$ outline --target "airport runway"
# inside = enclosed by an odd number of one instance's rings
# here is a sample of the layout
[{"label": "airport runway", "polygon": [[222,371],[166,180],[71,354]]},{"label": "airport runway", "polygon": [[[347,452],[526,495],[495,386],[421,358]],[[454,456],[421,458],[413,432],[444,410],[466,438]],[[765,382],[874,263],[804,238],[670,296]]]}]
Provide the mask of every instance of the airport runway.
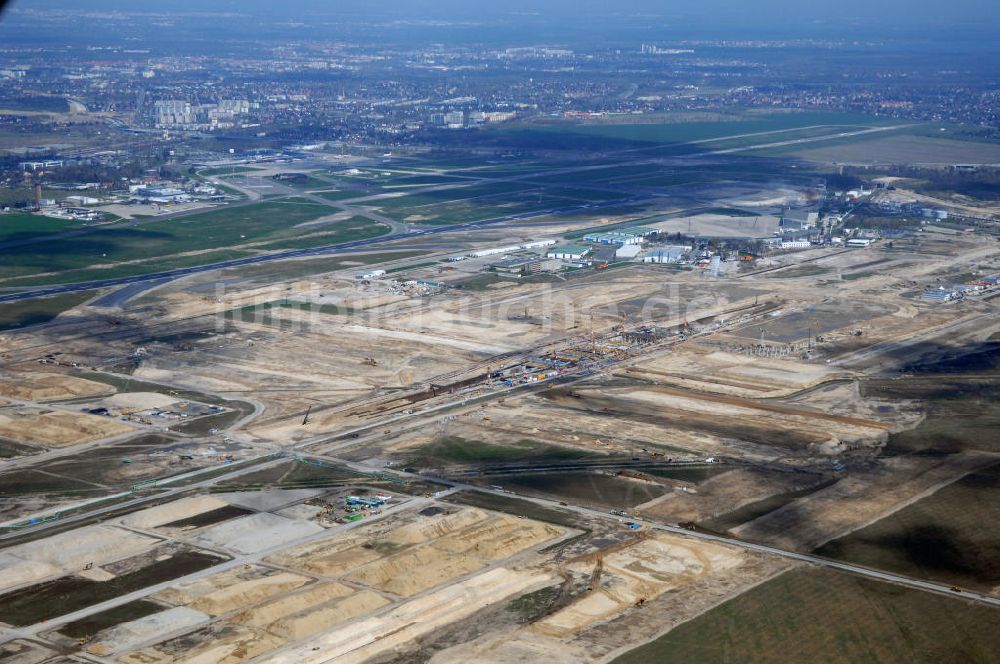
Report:
[{"label": "airport runway", "polygon": [[624,200],[617,200],[605,203],[570,206],[446,226],[442,226],[379,237],[311,248],[282,251],[269,254],[141,275],[52,286],[0,295],[0,303],[13,302],[66,293],[78,292],[153,281],[170,280],[185,276],[222,269],[245,266],[287,259],[334,255],[348,250],[438,234],[471,230],[514,221],[524,221],[532,218],[553,215],[568,214],[576,212],[646,202],[656,196],[647,195]]},{"label": "airport runway", "polygon": [[[263,263],[278,260],[336,254],[347,249],[377,245],[385,242],[417,238],[433,234],[474,229],[514,221],[525,220],[541,216],[565,214],[582,211],[645,202],[663,196],[656,193],[644,193],[628,199],[579,205],[419,230],[392,234],[381,237],[313,248],[290,250],[271,254],[128,277],[60,285],[0,295],[0,303],[21,301],[58,294],[105,288],[158,280],[166,280],[214,270]],[[910,125],[893,125],[807,138],[745,146],[686,155],[682,162],[695,158],[710,156],[719,156],[765,148],[892,131]],[[600,163],[556,169],[550,175],[606,168],[608,163]],[[411,194],[465,187],[477,183],[473,181],[461,184],[434,185],[413,190]],[[538,175],[533,173],[486,180],[492,182],[504,182],[530,179]],[[383,198],[383,193],[349,199],[350,204]],[[281,186],[287,195],[311,196],[306,192],[302,192]],[[322,200],[333,208],[346,209],[345,201],[331,202]],[[392,230],[396,230],[402,225],[393,221]],[[650,159],[616,164],[621,166]],[[23,242],[30,243],[38,241],[37,237]],[[82,234],[88,231],[70,231],[74,234]],[[245,205],[256,201],[246,201],[238,204]]]}]

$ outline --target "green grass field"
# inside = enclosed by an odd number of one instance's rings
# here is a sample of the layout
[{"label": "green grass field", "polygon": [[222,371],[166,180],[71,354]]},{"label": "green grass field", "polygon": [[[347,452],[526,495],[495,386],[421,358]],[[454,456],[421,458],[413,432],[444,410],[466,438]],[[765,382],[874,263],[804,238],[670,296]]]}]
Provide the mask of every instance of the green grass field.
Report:
[{"label": "green grass field", "polygon": [[166,256],[129,264],[76,269],[12,280],[8,284],[15,284],[20,287],[57,285],[55,284],[74,283],[152,273],[173,269],[217,263],[251,256],[254,252],[234,250],[219,250],[185,256]]},{"label": "green grass field", "polygon": [[95,291],[76,292],[25,301],[0,304],[0,331],[20,328],[47,322],[53,319],[61,313],[86,301],[95,295]]},{"label": "green grass field", "polygon": [[660,485],[636,482],[598,472],[582,471],[529,473],[478,478],[474,481],[481,484],[496,484],[520,494],[546,496],[572,503],[592,506],[602,509],[612,508],[627,509],[661,496],[665,491]]},{"label": "green grass field", "polygon": [[24,213],[15,213],[11,214],[0,214],[0,242],[27,239],[61,231],[82,228],[84,224],[75,221],[59,219]]},{"label": "green grass field", "polygon": [[[554,146],[564,142],[568,148],[583,141],[591,143],[595,147],[614,148],[677,145],[698,141],[712,140],[763,132],[802,131],[817,125],[834,125],[838,127],[861,127],[885,124],[885,120],[856,114],[813,112],[796,112],[792,113],[748,113],[740,120],[680,122],[664,122],[637,124],[588,124],[556,123],[525,127],[516,125],[499,130],[508,132],[512,140],[527,140],[534,134],[536,138]],[[753,142],[765,142],[781,140],[780,133],[772,137],[764,136],[753,137]],[[749,144],[741,139],[733,139],[727,147]],[[700,149],[719,149],[712,142]]]},{"label": "green grass field", "polygon": [[345,188],[332,190],[322,190],[315,192],[318,196],[331,201],[338,201],[366,196],[371,194],[363,191]]},{"label": "green grass field", "polygon": [[49,272],[65,273],[33,280],[18,279],[11,284],[51,283],[147,273],[170,268],[209,263],[247,255],[244,247],[252,243],[258,245],[253,250],[316,246],[376,236],[387,231],[386,227],[356,218],[324,225],[301,228],[296,226],[335,213],[330,207],[302,199],[290,198],[250,205],[226,207],[186,216],[125,227],[120,225],[84,236],[5,250],[0,247],[0,279],[8,280]]},{"label": "green grass field", "polygon": [[513,182],[489,182],[482,184],[478,184],[400,196],[373,201],[372,204],[388,209],[399,208],[411,208],[494,198],[503,197],[518,198],[538,189],[537,185]]},{"label": "green grass field", "polygon": [[[1000,387],[995,378],[950,376],[914,376],[901,380],[875,380],[863,382],[862,395],[883,398],[920,400],[922,410],[927,414],[917,427],[891,434],[886,449],[887,454],[949,454],[967,450],[974,450],[992,453],[1000,452],[1000,439],[995,435],[1000,426]],[[986,373],[988,359],[979,356],[979,374]]]},{"label": "green grass field", "polygon": [[394,178],[389,182],[382,185],[388,190],[396,188],[402,189],[409,187],[438,185],[462,183],[465,178],[444,174],[422,174],[418,175],[404,175],[398,178]]},{"label": "green grass field", "polygon": [[222,176],[236,174],[244,174],[257,172],[261,170],[259,168],[243,166],[234,166],[232,167],[225,167],[211,168],[199,171],[198,173],[203,176]]},{"label": "green grass field", "polygon": [[[232,278],[247,279],[260,283],[269,283],[282,280],[300,278],[347,268],[361,268],[356,264],[369,265],[394,260],[403,260],[426,254],[424,251],[394,251],[390,252],[358,255],[352,254],[346,257],[326,257],[304,260],[282,261],[245,266],[224,270],[220,276],[224,279]],[[140,297],[136,302],[140,303],[157,301],[156,294]]]},{"label": "green grass field", "polygon": [[[297,189],[307,190],[318,189],[330,186],[330,182],[308,175],[303,182],[289,181],[278,181],[282,184]],[[273,178],[277,181],[277,178]]]},{"label": "green grass field", "polygon": [[804,568],[789,571],[740,595],[678,627],[659,638],[613,660],[615,664],[736,664],[746,662],[765,664],[821,662],[828,664],[855,664],[861,662],[888,664],[957,664],[994,662],[1000,643],[1000,610],[932,593],[914,590],[823,569]]},{"label": "green grass field", "polygon": [[905,129],[898,133],[880,134],[840,139],[801,146],[788,146],[774,150],[773,154],[783,154],[817,162],[837,162],[914,165],[919,164],[994,163],[1000,162],[1000,144],[907,134]]},{"label": "green grass field", "polygon": [[582,204],[594,201],[606,201],[621,197],[618,193],[596,190],[592,192],[579,188],[553,188],[523,183],[490,182],[472,186],[413,194],[373,201],[366,203],[379,207],[384,214],[400,221],[432,225],[447,225]]},{"label": "green grass field", "polygon": [[374,222],[362,217],[351,218],[303,230],[303,236],[284,238],[280,240],[260,246],[260,249],[272,250],[302,248],[335,244],[356,240],[372,238],[387,234],[391,229],[383,224]]}]

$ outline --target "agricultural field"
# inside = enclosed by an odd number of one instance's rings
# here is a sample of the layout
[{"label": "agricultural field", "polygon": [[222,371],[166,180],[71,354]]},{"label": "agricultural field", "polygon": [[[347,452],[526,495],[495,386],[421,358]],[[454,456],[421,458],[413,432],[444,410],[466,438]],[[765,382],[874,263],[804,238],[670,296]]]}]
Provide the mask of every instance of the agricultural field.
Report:
[{"label": "agricultural field", "polygon": [[965,451],[997,452],[1000,448],[993,433],[1000,424],[1000,407],[997,400],[1000,395],[996,381],[989,376],[998,374],[1000,346],[995,340],[981,344],[964,347],[941,358],[942,348],[935,343],[919,348],[929,358],[911,363],[907,368],[909,375],[901,380],[870,380],[863,383],[862,392],[865,396],[917,401],[925,413],[924,419],[915,427],[894,433],[889,439],[886,452],[893,455],[918,454],[953,454]]},{"label": "agricultural field", "polygon": [[994,465],[968,475],[926,497],[871,525],[825,545],[817,551],[820,555],[952,585],[990,592],[1000,585],[1000,528],[1000,465]]},{"label": "agricultural field", "polygon": [[675,628],[664,635],[613,660],[614,664],[677,663],[697,662],[706,664],[743,661],[784,663],[818,661],[847,664],[860,661],[935,664],[943,662],[990,662],[1000,644],[1000,634],[993,628],[1000,616],[998,609],[821,569],[812,568],[791,570]]}]

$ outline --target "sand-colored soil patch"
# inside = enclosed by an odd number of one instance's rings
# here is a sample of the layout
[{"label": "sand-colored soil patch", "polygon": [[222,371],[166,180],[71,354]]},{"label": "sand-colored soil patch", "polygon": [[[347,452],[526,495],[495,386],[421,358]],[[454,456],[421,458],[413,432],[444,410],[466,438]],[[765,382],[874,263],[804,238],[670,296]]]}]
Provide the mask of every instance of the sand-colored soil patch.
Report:
[{"label": "sand-colored soil patch", "polygon": [[505,568],[497,568],[419,598],[408,601],[388,612],[340,627],[264,660],[268,664],[318,664],[335,661],[339,664],[352,664],[364,661],[380,653],[409,643],[440,628],[451,625],[483,608],[513,595],[550,583],[552,576],[543,573],[515,572]]},{"label": "sand-colored soil patch", "polygon": [[249,569],[233,569],[166,589],[153,596],[157,599],[174,605],[184,605],[210,615],[216,616],[258,604],[280,594],[294,590],[310,582],[310,578],[286,572],[279,572],[256,566]]},{"label": "sand-colored soil patch", "polygon": [[207,615],[185,607],[176,607],[135,620],[120,624],[99,634],[93,643],[86,648],[93,655],[104,656],[134,647],[163,633],[191,628],[210,619]]},{"label": "sand-colored soil patch", "polygon": [[755,398],[770,398],[784,396],[829,380],[850,375],[822,364],[786,359],[755,357],[689,346],[680,351],[659,356],[626,369],[626,374],[668,384],[709,392]]},{"label": "sand-colored soil patch", "polygon": [[6,664],[40,664],[44,661],[48,662],[57,661],[49,658],[58,656],[56,651],[41,646],[37,644],[22,640],[14,640],[0,645],[0,660]]},{"label": "sand-colored soil patch", "polygon": [[323,532],[323,528],[315,523],[295,520],[268,513],[258,513],[228,521],[206,529],[192,539],[209,547],[222,547],[241,553],[255,553],[315,534]]},{"label": "sand-colored soil patch", "polygon": [[660,534],[596,560],[587,560],[574,565],[583,573],[590,573],[595,565],[599,565],[599,586],[571,604],[535,624],[534,629],[547,636],[564,637],[579,632],[600,621],[606,620],[639,602],[646,602],[668,591],[690,583],[714,571],[731,569],[741,564],[742,556],[738,551],[719,545],[685,540],[675,536]]},{"label": "sand-colored soil patch", "polygon": [[164,646],[170,642],[127,653],[117,660],[124,664],[240,664],[281,646],[283,642],[279,638],[265,632],[259,632],[239,627],[230,627],[206,636],[197,646],[178,652]]},{"label": "sand-colored soil patch", "polygon": [[0,437],[20,442],[59,448],[93,441],[125,434],[134,430],[131,426],[118,420],[84,413],[77,413],[62,411],[34,411],[23,413],[10,413],[0,414]]},{"label": "sand-colored soil patch", "polygon": [[115,391],[110,386],[97,382],[58,373],[21,373],[0,375],[0,396],[4,396],[27,401],[45,401],[104,395]]},{"label": "sand-colored soil patch", "polygon": [[326,576],[336,576],[369,562],[379,559],[383,555],[373,548],[367,548],[363,546],[368,540],[361,537],[348,537],[332,541],[328,539],[318,540],[296,548],[284,551],[268,558],[268,561],[302,570],[311,573]]},{"label": "sand-colored soil patch", "polygon": [[347,579],[402,596],[410,596],[456,577],[472,572],[492,562],[506,558],[518,552],[563,534],[561,529],[540,522],[519,519],[505,515],[490,515],[483,513],[485,517],[471,524],[455,528],[446,534],[365,566],[348,575]]},{"label": "sand-colored soil patch", "polygon": [[106,399],[106,402],[119,408],[129,409],[135,411],[141,411],[156,408],[165,408],[177,402],[177,397],[162,394],[153,392],[131,392],[127,393],[120,393]]},{"label": "sand-colored soil patch", "polygon": [[318,540],[270,557],[269,562],[327,576],[346,575],[344,579],[405,597],[413,595],[562,535],[564,531],[552,525],[472,508],[463,508],[457,512],[421,517],[387,530],[370,528],[355,530],[350,536]]},{"label": "sand-colored soil patch", "polygon": [[120,521],[125,525],[136,528],[145,529],[153,528],[221,508],[228,504],[224,501],[212,496],[205,495],[185,498],[174,501],[136,512],[125,517]]},{"label": "sand-colored soil patch", "polygon": [[336,582],[312,587],[302,592],[283,597],[267,604],[249,609],[231,618],[232,621],[246,626],[263,629],[277,636],[290,640],[301,639],[387,605],[389,600],[370,590],[358,590]]},{"label": "sand-colored soil patch", "polygon": [[95,525],[57,534],[41,540],[13,546],[0,552],[0,590],[6,589],[35,582],[48,577],[81,571],[89,563],[93,563],[95,567],[130,557],[151,549],[160,542],[156,539],[110,526]]}]

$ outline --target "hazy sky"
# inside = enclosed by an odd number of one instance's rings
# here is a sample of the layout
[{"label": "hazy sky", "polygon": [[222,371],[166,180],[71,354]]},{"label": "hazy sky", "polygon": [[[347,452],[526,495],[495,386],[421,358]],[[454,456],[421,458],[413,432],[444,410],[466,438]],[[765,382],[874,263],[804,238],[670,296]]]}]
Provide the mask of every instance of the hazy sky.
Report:
[{"label": "hazy sky", "polygon": [[286,15],[301,12],[368,14],[384,16],[393,14],[409,18],[441,18],[509,15],[521,12],[581,20],[603,16],[641,13],[667,20],[735,22],[749,20],[754,23],[829,22],[862,20],[891,27],[895,25],[919,23],[928,26],[961,23],[983,24],[1000,18],[1000,1],[992,0],[840,0],[833,2],[818,2],[807,0],[456,0],[168,0],[161,2],[126,0],[16,0],[10,4],[20,8],[39,7],[62,7],[78,9],[116,8],[141,11],[162,12],[174,9],[184,11],[226,10]]},{"label": "hazy sky", "polygon": [[[944,43],[968,51],[1000,49],[1000,0],[843,0],[821,3],[804,0],[158,0],[15,0],[7,4],[8,26],[0,14],[0,32],[9,42],[47,37],[56,43],[106,37],[124,26],[90,20],[91,32],[79,32],[77,23],[49,26],[35,33],[31,28],[39,24],[25,14],[35,10],[118,10],[159,15],[175,13],[188,15],[187,22],[177,22],[174,32],[144,33],[148,40],[233,38],[246,40],[287,38],[291,24],[299,24],[297,36],[316,38],[355,38],[396,43],[431,42],[553,43],[573,46],[630,44],[634,42],[697,39],[726,39],[730,40],[810,38],[871,41],[915,40],[937,49]],[[191,19],[190,13],[223,12],[239,16]],[[127,27],[142,31],[140,22]]]}]

